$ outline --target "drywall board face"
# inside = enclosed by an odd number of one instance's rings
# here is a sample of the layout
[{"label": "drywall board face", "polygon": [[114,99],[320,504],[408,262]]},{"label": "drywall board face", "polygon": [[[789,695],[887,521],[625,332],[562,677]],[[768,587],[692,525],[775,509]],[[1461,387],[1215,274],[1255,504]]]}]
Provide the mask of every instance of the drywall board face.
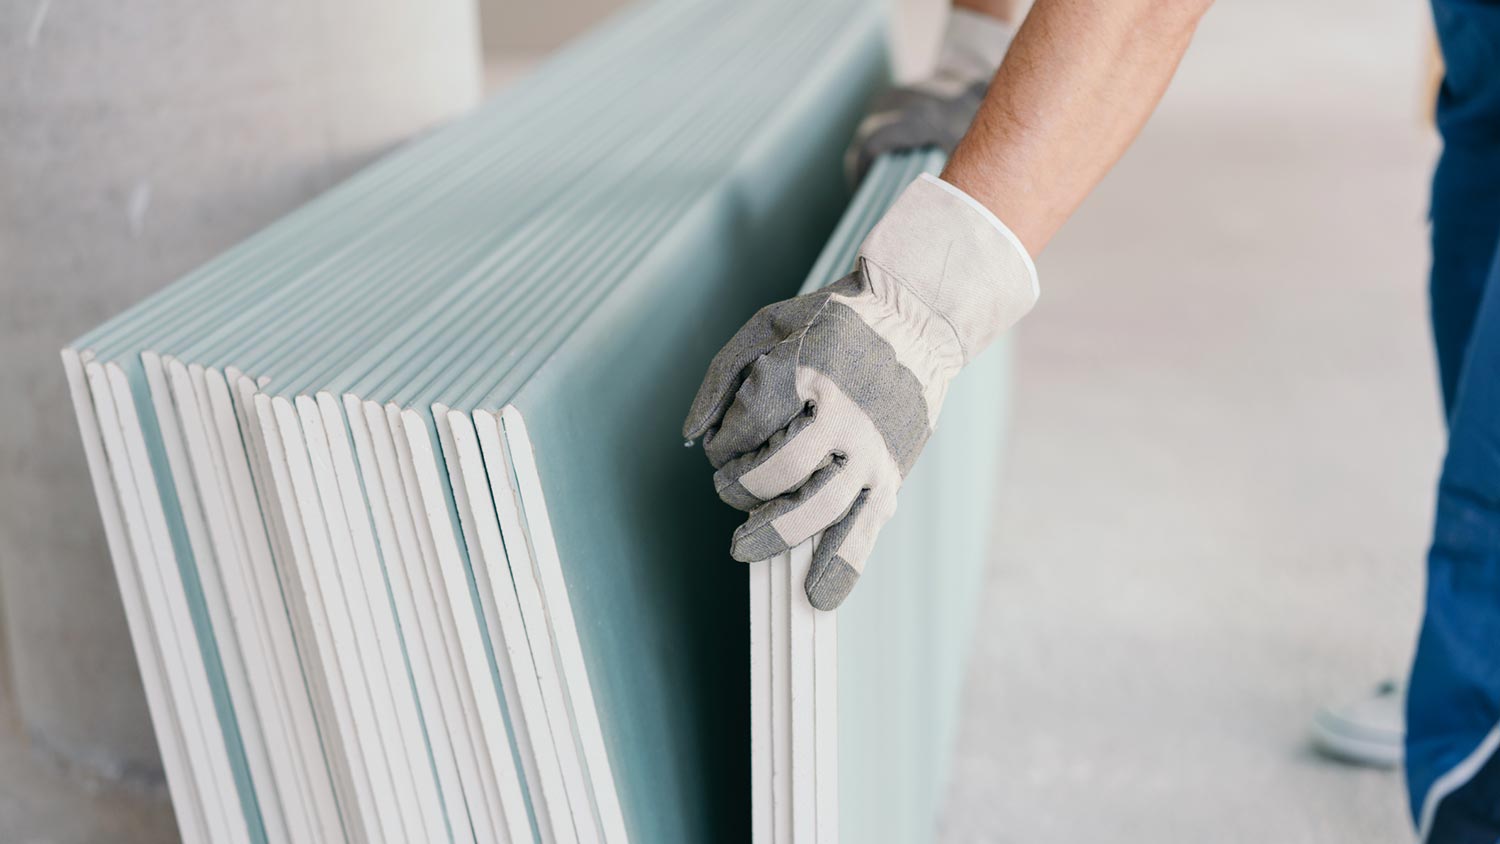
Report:
[{"label": "drywall board face", "polygon": [[[509,147],[545,158],[559,151],[559,145],[598,135],[587,130],[599,120],[595,109],[578,108],[579,97],[594,83],[603,84],[629,74],[599,74],[598,67],[611,67],[610,56],[634,58],[624,65],[640,75],[644,57],[676,56],[693,50],[667,49],[685,41],[716,61],[721,52],[698,47],[711,37],[734,28],[736,8],[711,3],[653,3],[652,27],[642,31],[636,16],[612,28],[611,36],[595,39],[586,61],[560,62],[523,86],[524,95],[506,96],[463,123],[398,153],[193,274],[167,292],[143,304],[143,310],[110,323],[135,321],[135,326],[110,340],[123,352],[146,337],[160,336],[155,317],[172,314],[178,329],[188,325],[187,333],[173,336],[195,345],[211,344],[256,323],[245,319],[243,304],[278,287],[259,287],[268,278],[299,278],[304,285],[326,257],[328,242],[353,247],[354,260],[362,260],[370,249],[381,246],[394,210],[408,218],[442,191],[433,188],[434,181],[473,191],[474,167],[516,163],[502,152]],[[232,278],[244,281],[247,275],[252,284],[236,284],[230,297],[203,297],[204,290]],[[603,102],[650,115],[618,94]],[[550,145],[531,140],[548,133],[563,133]],[[503,131],[516,124],[539,127],[524,133]],[[227,315],[240,329],[235,329],[210,314]],[[758,12],[759,19],[762,29],[772,13]],[[346,236],[363,237],[362,241],[348,244]]]},{"label": "drywall board face", "polygon": [[[835,844],[841,832],[839,684],[840,613],[816,612],[805,599],[802,586],[816,539],[751,567],[751,665],[752,703],[770,707],[769,732],[758,744],[752,735],[753,767],[758,777],[752,784],[759,842],[811,842]],[[852,265],[859,242],[899,194],[921,171],[937,172],[943,157],[936,152],[887,155],[875,163],[802,286],[803,293],[840,279]],[[902,493],[904,515],[884,530],[877,554],[904,559],[944,559],[938,554],[974,552],[973,543],[948,543],[941,549],[928,536],[947,526],[940,523],[947,509],[933,469],[909,477]],[[898,632],[881,634],[924,655],[951,646],[942,603],[910,590],[899,614],[881,620]],[[893,756],[880,761],[910,782],[941,782],[940,767],[930,756],[917,758]],[[897,806],[883,808],[883,817],[920,816],[927,793],[901,791],[892,797]],[[898,714],[916,710],[905,705],[912,699],[924,700],[936,694],[937,684],[915,692],[903,684],[894,691],[904,695]],[[973,407],[960,407],[958,425],[988,429]],[[894,753],[887,735],[853,734],[850,741],[871,742]],[[930,581],[945,581],[949,571],[974,565],[966,559],[952,561],[934,574]],[[935,438],[923,460],[942,462],[940,444],[954,441],[947,436]],[[757,671],[756,662],[769,654],[770,668]],[[957,506],[963,518],[972,515],[969,507]],[[965,537],[973,532],[964,525],[956,525]],[[983,497],[958,489],[966,499]],[[769,612],[755,612],[760,604],[769,604]],[[885,726],[911,726],[921,733],[926,724]]]},{"label": "drywall board face", "polygon": [[[715,85],[702,85],[679,97],[669,97],[674,107],[664,115],[657,109],[645,109],[646,121],[620,150],[610,150],[598,160],[579,167],[600,170],[589,181],[609,180],[611,187],[590,199],[559,193],[541,215],[527,221],[526,243],[507,254],[504,267],[514,300],[491,320],[478,318],[484,311],[461,311],[459,336],[479,334],[473,342],[454,342],[442,358],[426,361],[424,373],[408,380],[416,391],[399,390],[390,397],[399,403],[420,405],[441,393],[421,384],[438,385],[451,376],[456,383],[475,383],[469,372],[481,378],[474,389],[483,396],[496,373],[506,373],[518,359],[534,365],[609,288],[611,281],[627,271],[734,162],[745,136],[756,133],[760,115],[773,113],[795,84],[797,73],[783,70],[782,77],[762,81],[760,88],[734,99],[734,108],[726,110],[713,104]],[[822,40],[803,33],[801,42],[777,43],[800,60],[794,70],[818,59],[811,49]],[[755,39],[741,38],[724,46],[735,48],[736,68],[746,72],[756,67]],[[463,407],[474,404],[466,390],[453,405]],[[491,330],[507,340],[488,342]],[[825,30],[833,23],[826,14],[820,23]],[[531,234],[531,227],[545,223],[549,227]],[[652,99],[671,91],[655,90]]]},{"label": "drywall board face", "polygon": [[937,431],[903,486],[899,511],[884,529],[856,589],[839,609],[840,826],[843,837],[851,841],[930,839],[935,827],[957,715],[961,676],[986,557],[988,516],[999,473],[998,455],[1005,440],[1010,354],[1004,339],[970,364],[951,386]]},{"label": "drywall board face", "polygon": [[[579,181],[596,189],[598,184],[621,169],[621,157],[637,154],[643,150],[654,155],[653,148],[659,142],[665,148],[670,140],[681,143],[688,137],[686,132],[676,132],[682,137],[674,138],[672,122],[655,119],[660,109],[642,108],[625,95],[629,89],[625,87],[612,99],[604,101],[604,105],[613,107],[644,123],[640,132],[624,134],[629,143],[606,145],[597,136],[601,133],[588,131],[587,120],[572,133],[564,133],[551,144],[544,145],[538,141],[521,144],[522,151],[532,159],[528,167],[524,156],[509,157],[491,152],[486,155],[474,156],[474,160],[492,165],[504,164],[511,176],[495,182],[494,166],[485,167],[485,181],[478,180],[477,176],[466,179],[455,177],[451,171],[463,168],[451,168],[440,173],[443,180],[457,182],[456,195],[444,198],[439,204],[440,209],[447,209],[451,218],[441,225],[435,224],[431,215],[414,215],[409,203],[397,206],[392,214],[416,219],[413,224],[394,229],[390,228],[390,220],[383,217],[378,221],[382,236],[375,236],[368,226],[354,230],[366,241],[352,253],[346,250],[336,269],[328,269],[343,284],[352,276],[363,280],[365,274],[349,271],[350,261],[362,267],[371,262],[370,252],[385,250],[401,256],[400,261],[414,261],[412,250],[406,248],[414,237],[412,225],[423,227],[430,237],[416,237],[417,244],[434,240],[466,249],[482,234],[501,237],[509,236],[516,227],[515,222],[499,223],[491,219],[497,214],[509,214],[530,224],[529,207],[553,213],[560,203],[556,191],[568,180]],[[420,274],[396,272],[397,288],[402,296],[417,295],[421,285],[439,279],[439,288],[447,288],[446,281],[459,270],[443,271],[435,274],[428,269],[432,264],[445,264],[454,260],[449,252],[439,250],[424,261],[418,260]],[[676,127],[680,130],[695,123],[694,118],[708,112],[708,108],[697,106],[683,108],[676,102],[668,116],[685,125]],[[576,108],[572,119],[579,120],[584,116],[605,125],[618,134],[622,131],[619,121],[595,114],[595,109]],[[513,136],[521,135],[529,139],[543,132],[557,133],[554,120],[545,122],[535,132],[519,133],[497,132],[496,144],[502,145]],[[716,84],[696,86],[692,92],[710,101],[715,97],[722,101],[740,102],[734,98],[727,98],[715,90]],[[362,307],[379,298],[362,295],[335,300],[339,305],[350,308]],[[712,43],[708,37],[693,40],[693,50],[705,54],[716,62],[724,50],[707,50],[702,44]],[[371,284],[386,284],[380,279],[391,274],[389,264],[396,259],[392,256],[391,261],[380,262],[379,274],[371,279]],[[233,320],[239,323],[241,333],[256,325],[258,320],[247,320],[244,313],[234,313]],[[328,285],[318,281],[316,295],[326,304],[326,287],[333,286],[333,278]],[[707,34],[727,41],[727,46],[734,46],[734,40],[720,31],[710,29]],[[406,314],[406,309],[398,305],[384,309],[382,317],[392,314]],[[314,332],[311,336],[321,343],[332,343],[328,332]],[[451,230],[466,225],[476,231],[457,238]],[[640,65],[647,64],[638,57],[628,66],[635,75],[640,76]],[[277,391],[284,393],[289,389],[278,368]],[[620,147],[628,152],[604,156],[598,152]],[[536,181],[539,171],[556,171],[554,176]],[[536,233],[528,229],[523,232],[528,248]],[[276,348],[296,348],[299,343],[281,343]],[[630,74],[599,74],[604,80]],[[600,173],[587,172],[596,163],[603,167]],[[422,307],[427,308],[432,297],[419,298]],[[315,379],[307,383],[318,384],[316,368],[307,377]],[[353,349],[369,352],[363,343],[355,343]],[[654,140],[648,138],[649,132],[666,133]],[[758,12],[762,24],[771,16],[764,12]],[[740,69],[748,68],[745,56],[740,56]],[[335,244],[342,244],[341,234],[331,238]],[[695,121],[710,126],[715,125],[713,120]],[[470,309],[458,308],[455,312],[466,315]],[[214,335],[223,336],[222,327],[215,329]],[[301,320],[305,314],[300,310],[294,319]],[[726,23],[734,23],[730,17],[721,14]],[[368,288],[360,284],[355,287],[362,292]],[[499,202],[496,195],[503,195],[507,201]],[[477,166],[472,162],[459,162],[465,166]],[[574,250],[553,250],[566,254]],[[496,194],[501,187],[505,189],[504,194]],[[576,148],[567,153],[568,144]],[[540,247],[542,255],[550,250]],[[184,355],[196,353],[185,349]],[[705,143],[706,147],[713,148],[715,144]],[[725,106],[719,105],[720,112],[726,110]],[[430,196],[423,201],[432,201]]]},{"label": "drywall board face", "polygon": [[884,73],[882,36],[874,13],[854,21],[832,48],[850,51],[836,78],[809,79],[758,148],[749,151],[735,180],[705,202],[604,301],[517,394],[513,405],[525,419],[585,659],[631,839],[670,842],[714,839],[728,830],[748,831],[747,686],[744,570],[724,560],[736,515],[713,499],[701,453],[682,447],[679,432],[683,415],[714,351],[760,306],[792,294],[823,244],[846,198],[838,160],[868,92]]},{"label": "drywall board face", "polygon": [[[354,800],[369,837],[436,837],[430,822],[434,801],[421,776],[422,761],[400,680],[406,664],[389,662],[401,644],[391,633],[399,609],[391,609],[391,618],[364,612],[382,606],[378,599],[387,574],[373,568],[383,559],[378,546],[389,543],[375,535],[385,524],[372,525],[364,512],[365,487],[361,485],[372,473],[355,462],[349,438],[355,435],[344,429],[339,408],[294,395],[279,383],[274,396],[254,397],[255,421],[267,443],[275,441],[276,455],[266,446],[262,479],[269,472],[276,496],[270,517],[281,519],[271,543],[281,548],[307,590],[296,599],[301,605],[288,624],[307,632],[312,654],[327,660],[327,676],[316,680],[341,686],[340,691],[317,694],[314,707],[323,713],[326,722],[348,731],[346,752],[367,754],[368,765],[339,765],[340,770],[357,770],[365,793]],[[174,643],[205,641],[215,646],[201,658],[209,668],[208,690],[213,706],[197,700],[194,708],[203,718],[218,717],[232,744],[235,722],[223,718],[224,700],[246,720],[240,729],[250,760],[242,763],[230,748],[233,771],[218,783],[236,781],[222,796],[225,803],[252,801],[257,794],[267,797],[266,816],[273,814],[267,788],[245,788],[244,779],[265,780],[257,754],[264,744],[253,735],[262,722],[250,719],[256,706],[271,712],[279,707],[268,697],[264,707],[254,702],[263,689],[253,680],[255,670],[271,678],[269,635],[253,626],[238,628],[238,619],[218,601],[232,587],[210,583],[219,566],[242,565],[249,551],[230,514],[237,508],[235,483],[223,481],[230,471],[228,459],[215,444],[204,399],[209,381],[202,365],[251,364],[241,353],[298,366],[298,376],[316,384],[322,361],[280,355],[280,350],[320,334],[312,308],[297,309],[275,343],[256,332],[256,321],[300,300],[287,287],[252,290],[240,286],[256,315],[209,295],[196,300],[188,296],[167,299],[174,328],[160,331],[151,319],[128,327],[134,339],[113,338],[115,360],[134,367],[142,341],[158,337],[170,340],[167,350],[187,348],[195,355],[182,357],[189,375],[176,374],[169,387],[149,390],[164,426],[176,420],[183,426],[180,432],[152,432],[136,450],[149,456],[152,449],[165,452],[168,484],[150,491],[164,496],[181,487],[180,511],[147,526],[158,568],[186,561],[197,566],[207,601],[187,600],[177,622],[183,630],[192,629],[196,637],[174,637]],[[769,128],[749,134],[755,140],[724,159],[712,159],[713,169],[705,178],[703,191],[717,193],[691,214],[737,220],[750,228],[775,229],[763,216],[781,214],[789,191],[776,159],[807,136],[806,125],[825,126],[827,121],[847,118],[849,110],[828,112],[827,91],[850,92],[849,59],[861,59],[869,33],[856,21],[853,36],[843,35],[818,56],[814,77],[801,87],[784,78],[786,91],[761,92],[779,103],[766,111]],[[421,463],[409,471],[419,484],[407,503],[420,501],[424,511],[434,500],[444,505],[425,514],[448,529],[445,541],[440,530],[432,547],[450,573],[470,564],[469,553],[475,546],[475,529],[455,515],[455,493],[466,485],[452,486],[428,444],[411,448],[407,458]],[[303,281],[319,267],[315,247],[270,259],[265,238],[252,249],[235,252],[238,269],[220,262],[196,280],[228,285],[245,267],[265,258]],[[672,228],[669,238],[674,249],[696,247],[704,229],[690,217],[690,223]],[[720,172],[733,166],[758,177],[771,170],[771,178],[720,187]],[[352,342],[356,354],[362,343],[340,327],[338,336],[327,335],[326,348],[349,354],[342,346]],[[655,230],[640,230],[636,249],[654,255],[657,251]],[[490,738],[501,719],[477,718],[470,731]],[[710,4],[682,4],[682,12],[709,14]],[[295,233],[304,247],[319,240],[313,231]],[[838,17],[825,5],[820,24],[831,27]],[[801,50],[820,40],[808,30],[801,33]],[[693,205],[695,187],[676,197],[685,206]],[[787,248],[785,242],[757,243],[758,250]],[[354,218],[327,217],[358,231]],[[216,674],[215,658],[226,666],[228,682]],[[120,396],[127,405],[142,401],[140,393]],[[836,177],[838,167],[824,164],[819,173]],[[346,707],[342,714],[324,698],[342,700]],[[449,444],[438,430],[438,451],[446,452]],[[183,449],[191,459],[176,460],[173,449]],[[473,595],[475,572],[469,567],[468,590]],[[608,795],[593,795],[599,802],[614,797],[612,783]],[[835,144],[841,146],[848,127],[842,127]],[[209,618],[203,632],[197,630],[201,616]],[[359,268],[374,258],[362,252]],[[410,261],[414,254],[400,252],[400,261]],[[213,315],[228,313],[232,325]],[[409,439],[414,429],[409,425],[402,432]],[[444,465],[454,464],[445,452]],[[256,284],[264,276],[256,269]],[[151,470],[150,459],[140,465]],[[196,359],[199,352],[212,359]],[[431,430],[420,439],[431,440]],[[222,641],[210,642],[215,633]]]},{"label": "drywall board face", "polygon": [[1011,421],[1014,359],[1013,340],[1006,336],[971,363],[955,382],[956,395],[952,395],[953,420],[931,462],[935,481],[944,497],[935,518],[936,559],[957,561],[934,586],[933,597],[940,645],[931,657],[934,674],[935,714],[933,747],[936,753],[932,816],[939,809],[959,720],[959,705],[984,583],[996,538],[992,531]]}]

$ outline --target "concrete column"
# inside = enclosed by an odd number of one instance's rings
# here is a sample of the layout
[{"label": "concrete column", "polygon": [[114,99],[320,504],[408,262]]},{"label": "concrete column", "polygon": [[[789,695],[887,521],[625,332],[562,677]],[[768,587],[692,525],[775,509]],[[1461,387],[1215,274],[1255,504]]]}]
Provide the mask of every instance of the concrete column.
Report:
[{"label": "concrete column", "polygon": [[392,146],[471,107],[480,91],[479,35],[473,0],[139,0],[129,3],[83,3],[72,0],[16,0],[0,4],[0,593],[16,705],[33,738],[65,759],[107,776],[158,777],[159,762],[57,355],[66,342],[327,188]]}]

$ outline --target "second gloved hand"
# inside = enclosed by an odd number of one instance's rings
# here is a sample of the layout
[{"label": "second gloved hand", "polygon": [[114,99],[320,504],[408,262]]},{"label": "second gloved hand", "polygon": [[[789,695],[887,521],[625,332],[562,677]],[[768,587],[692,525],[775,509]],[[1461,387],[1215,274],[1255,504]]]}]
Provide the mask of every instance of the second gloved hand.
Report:
[{"label": "second gloved hand", "polygon": [[855,585],[880,528],[895,512],[897,491],[934,428],[948,384],[963,365],[1030,309],[1037,297],[1035,269],[1024,248],[998,219],[958,188],[925,175],[907,189],[863,243],[853,273],[825,289],[768,306],[755,315],[715,357],[683,428],[687,439],[702,437],[722,500],[751,514],[734,535],[730,553],[741,562],[764,560],[823,532],[804,587],[818,609],[836,608]]},{"label": "second gloved hand", "polygon": [[846,174],[854,185],[859,183],[876,158],[886,153],[933,147],[951,153],[974,119],[991,80],[1002,61],[1016,30],[1012,24],[972,10],[953,8],[932,74],[913,84],[892,88],[878,96],[857,128],[845,159]]}]

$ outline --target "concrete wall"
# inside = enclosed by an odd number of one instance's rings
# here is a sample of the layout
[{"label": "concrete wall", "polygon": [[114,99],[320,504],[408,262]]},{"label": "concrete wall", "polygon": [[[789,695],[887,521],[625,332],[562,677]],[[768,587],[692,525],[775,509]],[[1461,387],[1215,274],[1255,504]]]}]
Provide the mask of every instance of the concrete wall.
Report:
[{"label": "concrete wall", "polygon": [[0,403],[0,593],[15,703],[32,737],[72,762],[106,775],[155,777],[159,764],[57,353],[69,340],[333,184],[392,145],[470,108],[478,96],[480,73],[478,24],[472,0],[140,0],[128,3],[0,2]]},{"label": "concrete wall", "polygon": [[[507,71],[514,72],[514,64],[541,56],[610,15],[631,4],[633,0],[566,0],[562,2],[537,2],[533,0],[479,0],[484,51],[491,60],[505,63]],[[947,0],[893,0],[892,49],[895,73],[900,79],[915,78],[930,66],[946,16]]]},{"label": "concrete wall", "polygon": [[563,2],[536,2],[532,0],[480,0],[483,42],[486,53],[508,58],[518,55],[541,55],[579,34],[605,17],[630,4],[630,0],[567,0]]}]

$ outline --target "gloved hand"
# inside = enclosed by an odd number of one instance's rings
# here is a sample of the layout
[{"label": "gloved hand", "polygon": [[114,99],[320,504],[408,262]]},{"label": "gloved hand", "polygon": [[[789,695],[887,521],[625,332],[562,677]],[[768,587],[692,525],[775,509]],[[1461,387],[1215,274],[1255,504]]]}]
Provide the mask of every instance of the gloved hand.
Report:
[{"label": "gloved hand", "polygon": [[875,159],[883,154],[905,150],[934,147],[951,153],[974,119],[986,91],[1016,31],[1012,25],[996,18],[964,9],[953,9],[933,75],[913,85],[893,88],[875,98],[869,113],[857,128],[845,158],[845,168],[852,184],[859,184]]},{"label": "gloved hand", "polygon": [[858,579],[878,532],[895,510],[897,490],[932,431],[949,382],[963,365],[1030,309],[1038,296],[1035,269],[1023,246],[995,216],[958,188],[926,174],[907,188],[862,244],[854,272],[827,288],[768,306],[756,314],[714,358],[683,427],[686,439],[702,438],[721,499],[751,515],[733,535],[731,555],[744,562],[764,560],[825,530],[804,584],[810,602],[820,610],[838,607]]}]

